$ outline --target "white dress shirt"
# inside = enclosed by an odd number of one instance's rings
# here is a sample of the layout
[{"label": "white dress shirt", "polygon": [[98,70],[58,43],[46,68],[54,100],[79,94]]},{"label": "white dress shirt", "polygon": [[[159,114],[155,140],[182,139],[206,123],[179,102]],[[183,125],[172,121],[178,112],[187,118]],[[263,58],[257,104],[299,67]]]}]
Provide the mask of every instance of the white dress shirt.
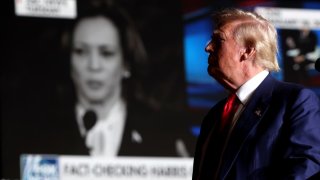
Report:
[{"label": "white dress shirt", "polygon": [[233,125],[235,124],[241,113],[244,109],[251,96],[256,89],[262,82],[267,76],[270,73],[266,70],[264,70],[256,75],[241,86],[236,92],[236,94],[241,103],[240,104],[236,113],[233,119]]}]

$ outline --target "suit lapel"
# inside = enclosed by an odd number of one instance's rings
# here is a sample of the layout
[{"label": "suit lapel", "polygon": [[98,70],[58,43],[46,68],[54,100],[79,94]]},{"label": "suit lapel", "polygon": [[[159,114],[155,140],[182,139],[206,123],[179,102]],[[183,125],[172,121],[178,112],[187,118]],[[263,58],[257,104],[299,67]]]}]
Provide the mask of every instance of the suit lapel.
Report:
[{"label": "suit lapel", "polygon": [[271,102],[271,97],[275,80],[274,80],[270,74],[266,78],[259,86],[251,97],[244,110],[238,120],[233,130],[229,140],[228,145],[225,150],[224,155],[225,155],[222,160],[220,178],[224,179],[231,169],[246,140],[249,136],[251,132],[255,129],[263,117],[269,106],[270,100]]}]

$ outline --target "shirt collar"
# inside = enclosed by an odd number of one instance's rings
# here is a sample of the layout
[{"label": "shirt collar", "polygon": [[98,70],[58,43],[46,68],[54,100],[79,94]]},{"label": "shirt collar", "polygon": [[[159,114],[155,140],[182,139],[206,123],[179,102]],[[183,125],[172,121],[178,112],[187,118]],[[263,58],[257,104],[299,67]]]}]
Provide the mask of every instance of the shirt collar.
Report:
[{"label": "shirt collar", "polygon": [[245,104],[248,100],[249,98],[255,90],[262,82],[267,76],[269,73],[269,71],[265,70],[263,70],[263,71],[259,73],[246,82],[238,89],[236,93],[238,97],[242,104]]}]

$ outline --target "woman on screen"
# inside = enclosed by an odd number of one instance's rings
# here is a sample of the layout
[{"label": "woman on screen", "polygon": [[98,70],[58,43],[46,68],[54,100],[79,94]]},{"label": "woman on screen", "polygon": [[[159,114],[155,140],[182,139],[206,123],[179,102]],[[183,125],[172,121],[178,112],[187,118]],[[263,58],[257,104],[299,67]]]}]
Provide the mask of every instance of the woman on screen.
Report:
[{"label": "woman on screen", "polygon": [[[66,133],[73,132],[72,138],[67,139],[66,135],[62,135],[59,143],[64,142],[67,147],[55,146],[61,148],[61,153],[65,153],[64,149],[68,149],[69,153],[74,154],[87,154],[95,156],[110,156],[112,157],[120,155],[145,156],[188,156],[188,153],[177,129],[173,129],[172,122],[170,122],[171,114],[162,112],[158,113],[148,106],[143,100],[143,80],[148,74],[146,53],[141,40],[139,36],[135,30],[131,21],[122,9],[101,3],[96,4],[90,4],[81,10],[68,35],[69,41],[71,78],[74,84],[75,102],[73,106],[74,112],[73,123],[69,123],[70,128],[63,129],[77,129]],[[63,113],[59,119],[65,119]],[[70,144],[73,144],[71,150],[70,149]]]}]

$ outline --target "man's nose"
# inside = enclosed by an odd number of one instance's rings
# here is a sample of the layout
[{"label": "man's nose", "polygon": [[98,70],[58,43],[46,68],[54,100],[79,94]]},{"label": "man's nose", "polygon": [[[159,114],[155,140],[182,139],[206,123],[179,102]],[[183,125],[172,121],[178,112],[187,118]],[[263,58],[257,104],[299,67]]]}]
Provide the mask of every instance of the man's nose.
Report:
[{"label": "man's nose", "polygon": [[213,46],[212,41],[209,41],[206,46],[205,49],[205,51],[209,53],[212,52],[213,52],[214,47]]}]

